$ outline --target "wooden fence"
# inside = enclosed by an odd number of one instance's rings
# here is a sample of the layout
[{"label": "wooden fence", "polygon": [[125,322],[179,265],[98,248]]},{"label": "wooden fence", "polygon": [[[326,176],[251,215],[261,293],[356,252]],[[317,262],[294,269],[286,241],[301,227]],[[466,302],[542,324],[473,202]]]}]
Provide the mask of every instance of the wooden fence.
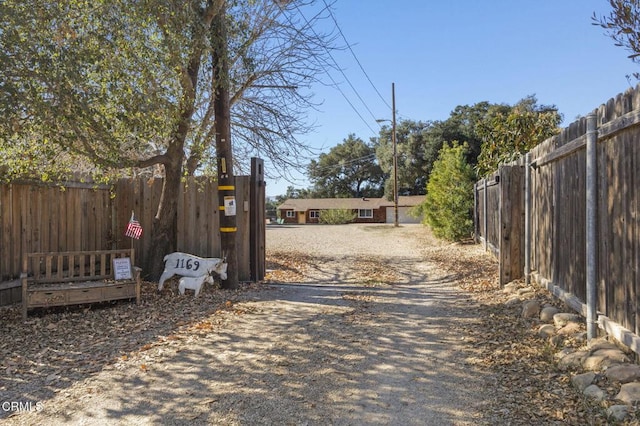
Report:
[{"label": "wooden fence", "polygon": [[524,181],[524,172],[523,167],[516,165],[501,165],[493,175],[479,181],[475,186],[475,235],[477,242],[484,244],[486,250],[490,250],[499,260],[499,274],[500,284],[503,285],[522,276],[524,265],[523,259],[524,245],[524,237],[520,232],[524,225],[524,193],[523,189]]},{"label": "wooden fence", "polygon": [[[123,179],[110,186],[66,182],[63,187],[29,182],[14,182],[0,186],[0,305],[19,302],[19,292],[15,287],[19,277],[22,253],[30,252],[101,250],[134,247],[136,251],[137,264],[145,270],[149,260],[147,254],[151,245],[152,225],[162,189],[162,179]],[[177,250],[205,257],[217,257],[221,256],[217,183],[201,178],[188,178],[184,184],[178,204]],[[264,198],[263,174],[256,177],[236,176],[236,185],[239,277],[240,281],[258,280],[264,278],[264,272],[256,272],[250,263],[251,254],[264,269],[264,241],[264,225],[257,227],[250,222],[252,204],[260,203],[260,197]],[[133,211],[143,228],[143,236],[138,240],[132,240],[123,235]],[[253,220],[258,224],[264,222],[263,199]],[[251,199],[251,186],[259,187]],[[250,241],[253,226],[254,241]]]},{"label": "wooden fence", "polygon": [[[478,238],[491,240],[490,227],[500,229],[500,240],[523,238],[523,249],[518,258],[497,253],[503,269],[502,262],[516,262],[524,266],[512,279],[523,275],[543,285],[578,311],[589,317],[589,309],[596,309],[595,323],[640,354],[640,314],[640,191],[640,86],[608,101],[590,114],[595,131],[587,132],[588,118],[582,118],[533,149],[517,162],[499,171],[499,186],[505,182],[504,174],[524,172],[523,196],[505,203],[476,202],[476,226],[480,226]],[[521,225],[505,228],[504,216],[520,210],[525,214]],[[593,303],[588,306],[588,283],[590,272],[594,277]],[[476,185],[476,200],[484,200],[483,189],[488,192],[481,180]],[[587,203],[587,184],[593,178],[593,203]],[[587,144],[590,137],[592,142],[589,155],[595,168],[587,168]],[[587,211],[592,211],[594,227],[588,227]],[[497,224],[481,227],[485,219],[489,222],[498,220]]]}]

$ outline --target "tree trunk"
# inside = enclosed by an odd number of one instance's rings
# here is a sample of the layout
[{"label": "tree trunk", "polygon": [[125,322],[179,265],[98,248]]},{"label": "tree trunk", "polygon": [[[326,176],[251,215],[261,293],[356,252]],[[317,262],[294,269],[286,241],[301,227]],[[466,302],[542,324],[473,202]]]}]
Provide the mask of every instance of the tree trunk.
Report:
[{"label": "tree trunk", "polygon": [[180,194],[181,182],[181,168],[180,166],[182,158],[174,159],[169,163],[165,164],[165,175],[161,197],[153,222],[153,226],[151,231],[152,235],[151,251],[147,265],[145,265],[147,279],[154,281],[158,280],[164,269],[164,256],[176,251],[177,237],[177,226],[178,198]]},{"label": "tree trunk", "polygon": [[151,252],[148,265],[149,278],[154,281],[158,280],[164,269],[164,256],[177,250],[177,229],[178,199],[181,189],[181,180],[185,155],[184,149],[185,141],[190,130],[191,123],[195,108],[196,91],[202,51],[196,49],[188,60],[182,80],[182,95],[180,115],[174,135],[168,146],[162,162],[165,169],[165,176],[161,196],[156,215],[153,222]]}]

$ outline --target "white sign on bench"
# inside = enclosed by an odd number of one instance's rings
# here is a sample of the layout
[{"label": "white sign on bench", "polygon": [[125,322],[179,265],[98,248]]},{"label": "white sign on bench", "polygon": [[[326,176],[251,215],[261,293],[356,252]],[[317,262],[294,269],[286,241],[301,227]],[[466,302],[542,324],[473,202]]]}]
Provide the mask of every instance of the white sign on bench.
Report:
[{"label": "white sign on bench", "polygon": [[133,275],[132,276],[131,262],[130,258],[113,258],[114,272],[114,278],[116,281],[121,280],[128,280],[132,279]]}]

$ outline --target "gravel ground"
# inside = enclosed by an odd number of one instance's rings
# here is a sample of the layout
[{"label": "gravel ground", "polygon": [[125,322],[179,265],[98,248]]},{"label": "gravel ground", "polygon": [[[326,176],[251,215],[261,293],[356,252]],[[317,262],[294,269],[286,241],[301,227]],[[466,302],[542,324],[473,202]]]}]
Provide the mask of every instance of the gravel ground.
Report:
[{"label": "gravel ground", "polygon": [[[196,301],[189,295],[179,297],[170,285],[159,296],[148,291],[155,285],[147,282],[144,303],[137,308],[122,304],[97,312],[97,319],[111,315],[121,319],[135,311],[140,321],[153,315],[155,325],[144,326],[144,340],[136,334],[139,330],[121,325],[109,328],[110,321],[103,320],[101,330],[83,329],[82,313],[72,312],[64,318],[66,331],[87,342],[87,347],[64,348],[59,338],[53,358],[28,336],[37,326],[52,335],[60,331],[53,321],[61,316],[45,316],[27,323],[15,338],[24,346],[13,348],[6,340],[1,348],[12,362],[0,376],[0,390],[11,391],[11,400],[38,402],[33,410],[5,412],[5,424],[86,424],[363,425],[459,425],[496,424],[487,417],[493,398],[488,391],[497,383],[492,373],[479,365],[480,350],[470,337],[481,325],[476,301],[458,286],[464,281],[479,286],[490,285],[491,278],[481,276],[494,263],[476,246],[449,245],[435,240],[423,226],[353,225],[339,226],[271,226],[267,227],[268,278],[265,284],[247,286],[243,291],[231,293],[207,287]],[[72,364],[56,365],[72,355],[89,360],[93,351],[90,339],[98,333],[103,347],[111,345],[110,356],[100,357],[98,368],[76,372]],[[29,376],[20,365],[34,358],[44,366]],[[481,263],[463,262],[465,266],[478,265],[478,271],[454,269],[467,256]],[[183,309],[183,320],[177,322],[175,311]],[[50,363],[57,367],[49,374]]]}]

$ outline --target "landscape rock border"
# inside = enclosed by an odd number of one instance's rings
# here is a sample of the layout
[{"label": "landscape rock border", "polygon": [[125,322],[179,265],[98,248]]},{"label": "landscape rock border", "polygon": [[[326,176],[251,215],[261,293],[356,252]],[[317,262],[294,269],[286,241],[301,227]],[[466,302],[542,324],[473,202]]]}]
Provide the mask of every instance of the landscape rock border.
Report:
[{"label": "landscape rock border", "polygon": [[[523,300],[521,316],[526,319],[537,319],[542,323],[538,329],[538,335],[556,349],[555,358],[559,369],[572,374],[571,383],[587,400],[605,409],[607,418],[613,421],[635,420],[636,408],[640,401],[640,365],[633,363],[634,355],[632,351],[624,347],[609,336],[600,337],[587,341],[585,321],[582,316],[573,312],[562,312],[557,307],[550,305],[541,306],[540,301],[535,297],[536,289],[526,285],[520,280],[505,285],[503,291],[511,296],[507,303]],[[564,346],[567,339],[582,343],[582,347]]]}]

